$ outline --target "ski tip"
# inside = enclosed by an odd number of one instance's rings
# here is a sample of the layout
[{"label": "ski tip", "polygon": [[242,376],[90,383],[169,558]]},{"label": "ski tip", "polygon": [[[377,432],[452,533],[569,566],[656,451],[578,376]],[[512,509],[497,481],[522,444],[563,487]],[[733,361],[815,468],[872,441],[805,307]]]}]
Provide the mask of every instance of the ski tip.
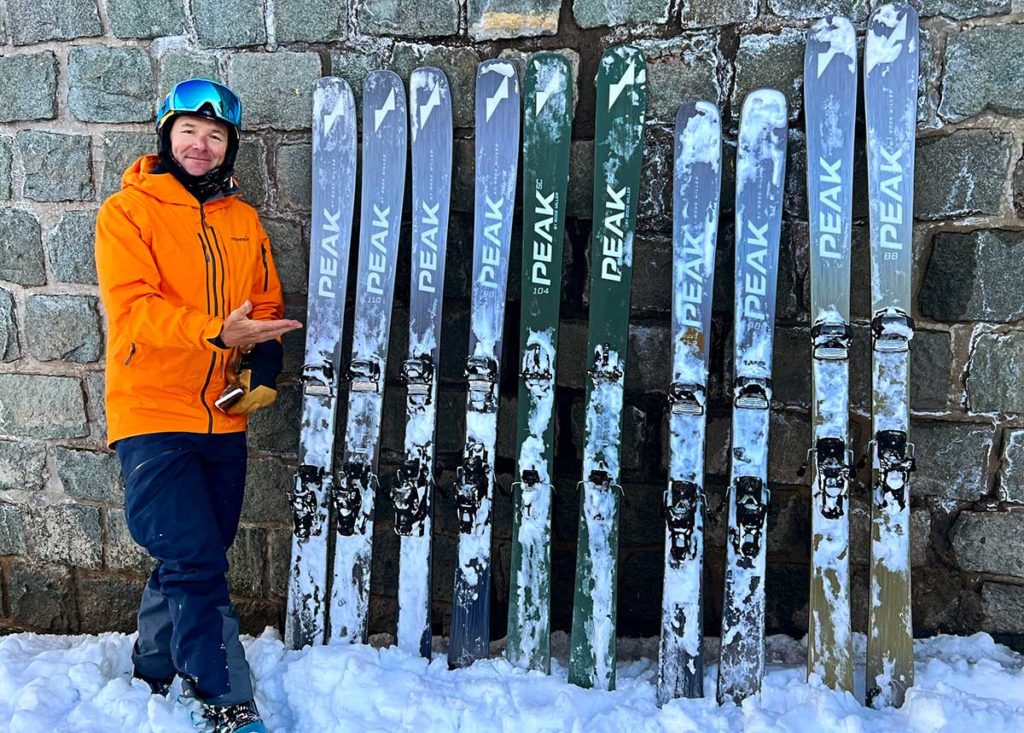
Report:
[{"label": "ski tip", "polygon": [[496,58],[486,60],[480,63],[477,68],[477,80],[488,74],[497,74],[503,77],[511,79],[518,83],[518,74],[516,66],[513,62],[507,59]]},{"label": "ski tip", "polygon": [[628,64],[632,62],[638,71],[645,69],[645,57],[642,51],[638,47],[627,44],[608,47],[602,54],[600,68],[606,70],[617,64]]},{"label": "ski tip", "polygon": [[719,111],[717,106],[707,101],[692,101],[681,104],[677,110],[675,124],[676,146],[676,164],[685,168],[698,163],[709,163],[716,171],[720,168],[721,154],[721,128]]},{"label": "ski tip", "polygon": [[704,124],[713,124],[716,128],[720,127],[720,116],[718,107],[714,103],[704,100],[685,102],[679,105],[676,112],[675,123],[677,133],[681,133],[686,127],[689,121],[698,117]]},{"label": "ski tip", "polygon": [[[313,125],[314,131],[318,130],[325,140],[329,138],[339,119],[345,122],[350,122],[352,129],[350,134],[354,136],[355,116],[355,105],[353,92],[348,82],[341,78],[328,76],[319,78],[314,86],[313,97]],[[346,134],[344,125],[340,128],[342,137]],[[318,135],[314,135],[314,143],[319,144]]]},{"label": "ski tip", "polygon": [[552,51],[542,51],[530,55],[528,62],[530,67],[559,67],[564,73],[568,74],[570,70],[570,65],[567,59],[560,53]]},{"label": "ski tip", "polygon": [[825,16],[813,24],[808,30],[804,61],[805,92],[810,85],[810,80],[820,78],[833,62],[838,63],[838,59],[845,59],[849,73],[856,76],[857,49],[856,44],[856,33],[850,20],[842,16]]},{"label": "ski tip", "polygon": [[[908,3],[890,3],[877,7],[869,18],[864,55],[865,73],[869,74],[877,65],[889,65],[901,57],[916,56],[918,49],[919,24],[917,11]],[[917,62],[912,62],[915,79],[917,75]]]},{"label": "ski tip", "polygon": [[368,73],[363,82],[363,89],[364,93],[371,91],[382,85],[402,87],[402,82],[398,74],[393,71],[385,69],[375,69]]},{"label": "ski tip", "polygon": [[895,30],[905,19],[908,24],[913,23],[915,27],[918,22],[918,13],[914,6],[906,2],[894,2],[880,5],[872,12],[869,18],[869,30],[872,25],[882,25]]},{"label": "ski tip", "polygon": [[744,100],[741,112],[740,124],[741,132],[744,126],[756,125],[762,127],[787,127],[787,102],[784,94],[780,90],[765,88],[760,88],[749,93]]}]

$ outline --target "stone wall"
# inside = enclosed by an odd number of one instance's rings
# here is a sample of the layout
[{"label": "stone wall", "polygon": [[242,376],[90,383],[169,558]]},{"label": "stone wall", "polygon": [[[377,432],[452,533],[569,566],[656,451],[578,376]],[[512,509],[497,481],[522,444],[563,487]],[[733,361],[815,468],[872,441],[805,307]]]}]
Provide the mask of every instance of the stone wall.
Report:
[{"label": "stone wall", "polygon": [[[739,105],[746,92],[763,84],[783,89],[791,104],[790,154],[780,275],[770,476],[773,490],[769,532],[768,623],[771,631],[805,633],[808,591],[809,489],[797,472],[809,443],[809,294],[801,66],[804,29],[826,11],[846,12],[863,32],[869,0],[602,0],[493,2],[469,0],[0,0],[0,575],[2,582],[1,630],[84,632],[133,628],[133,612],[150,563],[126,533],[116,458],[104,450],[103,323],[94,273],[93,230],[96,209],[137,154],[152,150],[154,103],[175,81],[197,74],[226,80],[243,98],[247,131],[237,166],[247,200],[258,206],[272,238],[291,314],[303,316],[309,216],[309,118],[313,81],[322,74],[341,74],[357,90],[368,69],[388,66],[404,76],[421,63],[439,65],[452,79],[457,140],[441,380],[440,481],[450,485],[462,438],[472,210],[472,78],[477,62],[501,54],[517,59],[536,49],[565,50],[578,78],[560,341],[556,496],[554,516],[554,627],[569,628],[581,444],[595,69],[603,47],[632,40],[643,48],[649,61],[650,107],[627,378],[620,602],[621,634],[654,635],[659,620],[662,550],[661,494],[666,475],[669,306],[671,122],[677,103],[698,96],[721,105],[731,164]],[[1024,2],[1017,0],[919,0],[923,28],[916,206],[912,418],[919,468],[913,487],[914,624],[917,633],[988,631],[1019,645],[1024,637],[1024,283],[1017,269],[1024,247]],[[286,373],[278,403],[251,421],[251,472],[240,535],[231,555],[230,583],[249,632],[281,620],[289,549],[288,489],[296,460],[301,335],[286,336]],[[708,456],[710,511],[706,614],[709,634],[718,629],[724,537],[721,507],[727,473],[733,185],[726,167],[715,307]],[[853,433],[862,454],[870,433],[869,274],[863,151],[859,150],[854,255]],[[372,631],[394,629],[398,543],[382,497],[374,545]],[[435,631],[447,626],[456,530],[451,497],[442,492],[436,512]],[[518,307],[514,301],[508,316],[498,471],[506,488],[512,472]],[[854,618],[857,629],[866,627],[867,469],[861,469],[853,504]],[[495,531],[494,636],[504,633],[511,525],[510,498],[499,493]],[[392,359],[384,425],[382,471],[388,481],[401,455],[403,394]],[[408,265],[400,264],[391,354],[405,353]],[[514,264],[510,292],[517,293],[520,279]]]}]

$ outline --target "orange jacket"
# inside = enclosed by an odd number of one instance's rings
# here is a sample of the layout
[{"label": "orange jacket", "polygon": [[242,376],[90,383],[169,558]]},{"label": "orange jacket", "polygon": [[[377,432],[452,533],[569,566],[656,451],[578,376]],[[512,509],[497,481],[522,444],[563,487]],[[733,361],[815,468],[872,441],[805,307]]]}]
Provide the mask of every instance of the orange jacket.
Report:
[{"label": "orange jacket", "polygon": [[97,213],[96,262],[101,299],[107,316],[106,389],[108,445],[124,437],[157,432],[227,433],[245,430],[246,417],[223,414],[213,404],[226,385],[225,367],[230,351],[210,343],[220,332],[224,318],[247,299],[253,303],[250,319],[281,319],[284,301],[268,238],[253,208],[231,195],[201,204],[170,174],[151,174],[158,157],[150,155],[138,159],[123,175],[121,191],[108,198]]}]

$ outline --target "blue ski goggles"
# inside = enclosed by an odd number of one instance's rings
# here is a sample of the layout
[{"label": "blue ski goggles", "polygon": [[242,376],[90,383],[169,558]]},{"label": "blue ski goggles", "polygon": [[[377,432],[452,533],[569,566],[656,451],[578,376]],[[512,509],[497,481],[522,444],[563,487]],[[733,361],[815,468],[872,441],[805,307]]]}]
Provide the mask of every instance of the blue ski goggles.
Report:
[{"label": "blue ski goggles", "polygon": [[195,114],[221,121],[232,126],[237,131],[241,131],[241,104],[237,96],[225,86],[210,80],[197,78],[181,82],[174,86],[160,104],[157,111],[157,129],[159,130],[167,119],[174,115],[185,113]]}]

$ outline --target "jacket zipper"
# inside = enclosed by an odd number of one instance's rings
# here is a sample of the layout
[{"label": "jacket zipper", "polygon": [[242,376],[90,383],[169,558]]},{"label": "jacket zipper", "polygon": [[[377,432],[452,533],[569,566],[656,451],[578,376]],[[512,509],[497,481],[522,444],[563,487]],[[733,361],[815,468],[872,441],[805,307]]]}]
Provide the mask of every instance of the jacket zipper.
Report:
[{"label": "jacket zipper", "polygon": [[[210,306],[210,294],[213,293],[213,315],[217,315],[216,278],[214,274],[212,285],[210,279],[210,264],[215,266],[206,236],[207,223],[206,225],[204,204],[199,205],[202,231],[200,238],[205,260],[208,264],[206,272],[208,293],[208,310]],[[207,414],[208,422],[208,433],[213,433],[213,413],[207,401],[206,393],[212,378],[217,359],[217,354],[213,353],[203,385],[200,391],[200,401]]]},{"label": "jacket zipper", "polygon": [[135,342],[131,342],[129,352],[127,357],[123,363],[126,366],[130,365],[132,359],[136,352],[136,346]]},{"label": "jacket zipper", "polygon": [[269,285],[269,272],[267,258],[266,245],[261,242],[261,251],[262,265],[264,274],[263,291],[267,292]]}]

